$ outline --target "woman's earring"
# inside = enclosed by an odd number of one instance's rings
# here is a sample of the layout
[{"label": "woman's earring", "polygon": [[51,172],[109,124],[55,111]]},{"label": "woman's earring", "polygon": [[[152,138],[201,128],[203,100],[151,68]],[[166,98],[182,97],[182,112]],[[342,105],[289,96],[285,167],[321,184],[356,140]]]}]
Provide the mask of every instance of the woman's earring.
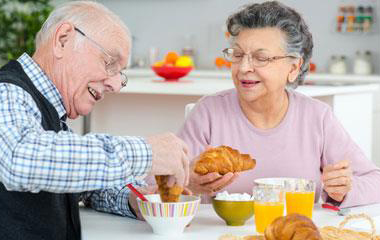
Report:
[{"label": "woman's earring", "polygon": [[287,77],[287,81],[288,83],[292,83],[296,80],[293,79],[290,79],[290,75],[288,75]]}]

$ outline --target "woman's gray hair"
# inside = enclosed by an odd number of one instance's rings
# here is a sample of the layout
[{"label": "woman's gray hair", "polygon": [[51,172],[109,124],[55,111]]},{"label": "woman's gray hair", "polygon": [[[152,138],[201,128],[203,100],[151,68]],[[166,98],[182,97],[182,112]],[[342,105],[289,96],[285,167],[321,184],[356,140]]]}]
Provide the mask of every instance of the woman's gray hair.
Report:
[{"label": "woman's gray hair", "polygon": [[100,32],[105,32],[109,30],[110,24],[117,26],[124,30],[127,36],[128,41],[131,42],[130,33],[126,25],[122,22],[120,18],[103,5],[99,3],[91,1],[74,1],[65,3],[56,8],[49,16],[36,36],[36,49],[43,44],[49,39],[60,24],[64,22],[70,22],[80,29],[86,32],[86,34]]},{"label": "woman's gray hair", "polygon": [[300,69],[300,72],[296,80],[293,84],[289,84],[294,88],[302,84],[309,69],[309,65],[312,54],[313,44],[312,35],[309,30],[308,27],[302,17],[295,10],[276,1],[269,1],[262,3],[258,3],[247,5],[237,12],[228,17],[226,24],[229,32],[233,38],[239,35],[242,30],[269,27],[275,27],[281,30],[286,36],[286,51],[290,54],[295,53],[300,55],[303,59],[303,63]]}]

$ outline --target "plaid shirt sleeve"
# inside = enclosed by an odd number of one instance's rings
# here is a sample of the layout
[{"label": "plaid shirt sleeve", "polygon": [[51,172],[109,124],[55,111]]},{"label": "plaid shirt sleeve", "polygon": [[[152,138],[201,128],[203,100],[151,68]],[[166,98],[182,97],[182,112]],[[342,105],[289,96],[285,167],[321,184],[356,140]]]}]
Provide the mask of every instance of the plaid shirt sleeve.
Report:
[{"label": "plaid shirt sleeve", "polygon": [[[130,192],[129,188],[125,186],[111,188],[82,193],[79,199],[84,203],[86,207],[90,207],[98,211],[116,214],[132,218],[136,218],[136,216],[130,208],[128,201]],[[138,180],[136,179],[133,184],[136,187],[146,186],[146,183],[142,180]]]},{"label": "plaid shirt sleeve", "polygon": [[111,189],[115,186],[121,186],[131,182],[135,182],[135,177],[143,175],[151,169],[152,155],[150,147],[142,137],[129,137],[113,136],[105,134],[89,134],[82,136],[66,131],[55,132],[42,130],[41,121],[41,114],[30,95],[22,89],[12,84],[0,83],[0,181],[10,190],[35,192],[44,191],[60,193],[68,192],[72,193],[104,189]]}]

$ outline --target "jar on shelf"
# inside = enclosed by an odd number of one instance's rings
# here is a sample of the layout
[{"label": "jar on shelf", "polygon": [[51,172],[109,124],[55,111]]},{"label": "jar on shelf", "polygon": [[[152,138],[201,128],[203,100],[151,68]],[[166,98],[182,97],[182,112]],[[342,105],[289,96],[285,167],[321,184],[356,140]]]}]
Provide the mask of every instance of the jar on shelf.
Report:
[{"label": "jar on shelf", "polygon": [[329,73],[334,74],[346,74],[347,72],[347,61],[345,56],[344,55],[338,56],[333,55],[330,60],[329,67],[328,66]]},{"label": "jar on shelf", "polygon": [[358,51],[357,50],[356,55],[353,64],[353,72],[354,74],[363,75],[368,75],[372,73],[373,72],[372,63],[372,55],[370,51],[364,51],[366,52]]}]

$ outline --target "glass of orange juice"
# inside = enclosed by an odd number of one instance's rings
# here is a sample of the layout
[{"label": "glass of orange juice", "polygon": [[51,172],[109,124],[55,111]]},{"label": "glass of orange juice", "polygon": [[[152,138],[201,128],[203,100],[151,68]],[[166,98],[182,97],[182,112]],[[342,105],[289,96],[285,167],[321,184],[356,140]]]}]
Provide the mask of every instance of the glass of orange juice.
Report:
[{"label": "glass of orange juice", "polygon": [[255,217],[256,233],[263,234],[267,226],[269,225],[277,218],[284,215],[284,203],[285,195],[284,197],[285,192],[283,187],[272,185],[258,185],[253,188],[254,207]]},{"label": "glass of orange juice", "polygon": [[286,207],[287,215],[294,213],[305,215],[311,219],[314,205],[315,193],[316,184],[313,181],[305,179],[289,179],[291,180],[286,180],[284,185],[286,192]]}]

